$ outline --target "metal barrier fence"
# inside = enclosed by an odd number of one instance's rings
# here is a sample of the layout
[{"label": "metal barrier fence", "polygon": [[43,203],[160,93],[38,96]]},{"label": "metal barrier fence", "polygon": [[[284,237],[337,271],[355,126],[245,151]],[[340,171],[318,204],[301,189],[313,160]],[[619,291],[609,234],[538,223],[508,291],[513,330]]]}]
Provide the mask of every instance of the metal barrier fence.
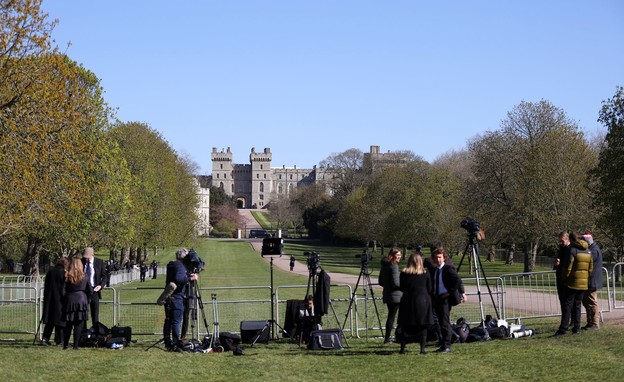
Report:
[{"label": "metal barrier fence", "polygon": [[34,334],[37,326],[39,314],[37,292],[37,288],[28,286],[20,285],[13,286],[5,285],[0,285],[0,295],[9,297],[0,299],[0,310],[1,314],[0,325],[0,333],[7,334],[26,334],[30,333]]},{"label": "metal barrier fence", "polygon": [[620,309],[624,308],[624,282],[623,278],[624,268],[624,263],[620,262],[615,264],[613,268],[612,275],[612,300],[614,309]]},{"label": "metal barrier fence", "polygon": [[[557,292],[555,271],[508,274],[501,275],[497,281],[497,288],[502,291],[503,297],[500,311],[502,319],[509,321],[515,320],[519,322],[524,319],[550,317],[561,316],[561,308]],[[603,267],[603,275],[606,286],[598,291],[599,310],[602,321],[604,312],[611,311],[609,273],[607,269]]]},{"label": "metal barrier fence", "polygon": [[[511,322],[535,318],[560,316],[560,310],[554,271],[508,274],[489,280],[490,291],[480,278],[479,289],[475,279],[464,278],[468,301],[451,309],[451,322],[463,317],[467,322],[481,322],[480,300],[483,305],[483,314],[497,316],[492,300],[496,306],[499,317]],[[279,326],[284,327],[287,300],[303,300],[307,292],[307,285],[292,285],[275,287],[275,310],[272,315],[271,292],[270,286],[200,288],[194,318],[188,332],[199,338],[212,331],[215,323],[214,312],[218,313],[219,331],[238,333],[242,321],[274,319]],[[100,303],[100,321],[109,326],[119,325],[132,327],[133,335],[146,340],[161,336],[165,316],[163,307],[155,304],[155,299],[161,292],[162,288],[146,288],[125,286],[103,288]],[[350,333],[352,337],[371,336],[381,336],[387,315],[387,309],[381,300],[381,290],[373,291],[363,287],[354,293],[352,286],[344,284],[331,284],[331,310],[322,319],[324,328],[344,328],[346,336]],[[33,334],[37,332],[43,304],[43,282],[20,276],[5,276],[0,279],[0,334]],[[611,272],[603,268],[605,285],[598,293],[601,315],[614,309],[624,309],[624,263],[616,263]],[[116,285],[138,280],[138,272],[132,271],[114,281]],[[273,337],[279,336],[278,328],[274,328]]]}]

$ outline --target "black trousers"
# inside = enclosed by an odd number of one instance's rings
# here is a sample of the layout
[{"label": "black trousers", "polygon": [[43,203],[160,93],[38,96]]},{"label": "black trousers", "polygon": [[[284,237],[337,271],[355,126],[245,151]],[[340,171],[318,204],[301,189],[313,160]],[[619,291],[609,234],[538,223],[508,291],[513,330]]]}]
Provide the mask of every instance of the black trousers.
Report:
[{"label": "black trousers", "polygon": [[400,304],[398,303],[387,303],[388,310],[388,314],[386,322],[385,331],[385,342],[389,341],[394,324],[395,320]]},{"label": "black trousers", "polygon": [[99,301],[100,301],[98,293],[95,292],[91,294],[89,301],[89,305],[90,313],[92,321],[91,325],[93,326],[97,322],[99,322]]},{"label": "black trousers", "polygon": [[438,321],[440,328],[441,335],[439,344],[441,348],[451,348],[452,330],[450,320],[450,314],[451,306],[448,298],[442,298],[434,295],[433,301],[433,305]]},{"label": "black trousers", "polygon": [[568,330],[570,323],[572,324],[572,330],[579,330],[581,322],[581,313],[582,301],[585,291],[572,289],[565,287],[564,297],[562,305],[562,312],[559,330],[564,332]]}]

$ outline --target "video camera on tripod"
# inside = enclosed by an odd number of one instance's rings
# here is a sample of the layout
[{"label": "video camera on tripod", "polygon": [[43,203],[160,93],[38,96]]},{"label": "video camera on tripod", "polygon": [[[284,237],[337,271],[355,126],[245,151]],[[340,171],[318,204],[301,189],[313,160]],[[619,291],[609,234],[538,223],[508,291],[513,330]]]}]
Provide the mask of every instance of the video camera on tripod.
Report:
[{"label": "video camera on tripod", "polygon": [[313,251],[309,252],[304,252],[304,256],[305,255],[307,259],[306,261],[308,269],[311,273],[317,270],[320,266],[320,253],[316,251]]},{"label": "video camera on tripod", "polygon": [[466,230],[471,238],[476,238],[480,240],[484,239],[484,235],[483,231],[480,226],[480,224],[477,220],[473,218],[468,216],[460,222],[460,227]]},{"label": "video camera on tripod", "polygon": [[369,262],[373,260],[372,254],[369,253],[367,249],[364,249],[361,254],[357,255],[355,255],[355,258],[360,258],[361,264],[361,269],[365,271],[368,275],[368,266]]},{"label": "video camera on tripod", "polygon": [[184,257],[183,262],[185,267],[189,273],[199,273],[204,270],[205,266],[205,262],[202,260],[194,249],[190,249],[187,255]]}]

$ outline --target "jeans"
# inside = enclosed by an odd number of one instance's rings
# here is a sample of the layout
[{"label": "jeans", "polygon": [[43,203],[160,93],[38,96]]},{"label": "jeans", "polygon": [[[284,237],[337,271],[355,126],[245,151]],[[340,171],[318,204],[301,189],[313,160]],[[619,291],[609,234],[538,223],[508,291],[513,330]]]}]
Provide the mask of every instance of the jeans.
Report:
[{"label": "jeans", "polygon": [[166,314],[163,330],[163,336],[167,347],[175,346],[178,344],[180,337],[180,329],[182,321],[184,309],[183,299],[171,298],[165,305],[165,316]]}]

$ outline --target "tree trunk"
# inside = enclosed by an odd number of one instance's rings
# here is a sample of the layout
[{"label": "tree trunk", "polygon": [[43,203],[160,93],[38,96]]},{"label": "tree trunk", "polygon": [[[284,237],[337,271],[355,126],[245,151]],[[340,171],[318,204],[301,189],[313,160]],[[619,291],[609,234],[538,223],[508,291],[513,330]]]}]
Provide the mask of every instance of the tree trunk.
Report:
[{"label": "tree trunk", "polygon": [[509,264],[509,265],[513,264],[514,260],[515,244],[512,244],[508,251],[507,256],[506,263],[504,264]]},{"label": "tree trunk", "polygon": [[123,247],[122,249],[121,258],[121,265],[124,266],[129,260],[129,250],[127,247]]},{"label": "tree trunk", "polygon": [[114,263],[117,263],[118,259],[118,249],[115,247],[110,250],[109,259],[111,261]]},{"label": "tree trunk", "polygon": [[490,250],[488,253],[487,259],[486,260],[490,262],[494,262],[496,257],[496,246],[492,245],[490,248]]},{"label": "tree trunk", "polygon": [[531,242],[527,244],[527,248],[525,253],[524,272],[533,272],[535,268],[536,257],[537,255],[537,251],[539,243],[537,241],[535,242]]},{"label": "tree trunk", "polygon": [[24,259],[23,274],[25,275],[34,277],[38,279],[40,275],[39,272],[39,265],[40,255],[42,247],[42,242],[38,239],[29,239]]}]

